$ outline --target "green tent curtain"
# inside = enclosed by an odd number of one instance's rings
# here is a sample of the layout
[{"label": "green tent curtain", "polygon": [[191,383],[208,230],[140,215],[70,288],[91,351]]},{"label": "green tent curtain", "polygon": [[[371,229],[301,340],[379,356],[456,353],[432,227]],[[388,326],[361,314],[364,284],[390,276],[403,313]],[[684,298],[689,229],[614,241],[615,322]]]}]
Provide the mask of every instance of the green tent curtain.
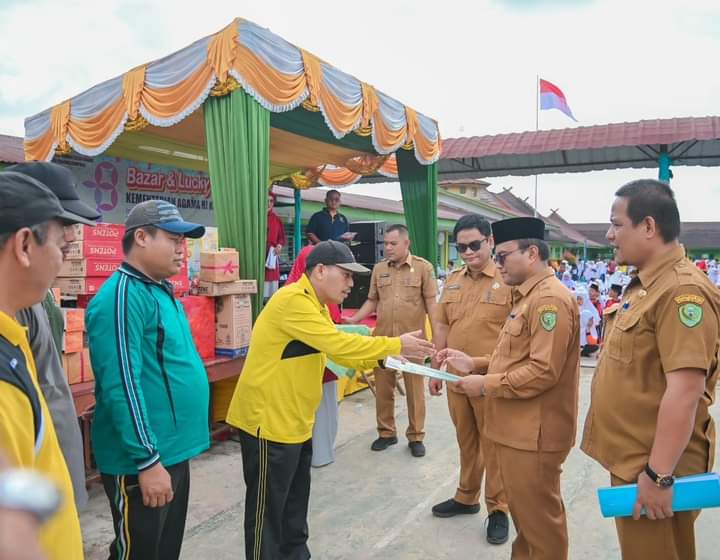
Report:
[{"label": "green tent curtain", "polygon": [[219,228],[219,241],[221,246],[235,248],[239,251],[240,273],[242,278],[258,280],[258,292],[253,299],[253,318],[257,317],[262,307],[265,263],[265,249],[267,229],[267,193],[269,181],[269,159],[270,113],[242,90],[239,89],[223,97],[209,97],[204,106],[205,124],[209,169],[216,222]]},{"label": "green tent curtain", "polygon": [[437,207],[438,188],[436,163],[428,166],[421,165],[417,160],[413,151],[400,149],[396,153],[400,183],[405,217],[410,236],[412,253],[428,260],[433,266],[437,266],[437,238],[438,230]]}]

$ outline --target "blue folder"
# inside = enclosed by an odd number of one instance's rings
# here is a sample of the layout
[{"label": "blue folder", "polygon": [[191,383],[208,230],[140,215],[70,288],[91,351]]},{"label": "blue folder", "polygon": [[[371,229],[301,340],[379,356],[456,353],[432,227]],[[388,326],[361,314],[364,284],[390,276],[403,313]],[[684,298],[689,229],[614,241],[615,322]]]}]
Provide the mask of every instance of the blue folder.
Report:
[{"label": "blue folder", "polygon": [[[674,490],[672,506],[673,511],[688,511],[716,507],[720,507],[720,476],[715,472],[677,478],[673,486]],[[637,496],[637,484],[624,485],[597,489],[601,512],[604,517],[627,517],[632,515]]]}]

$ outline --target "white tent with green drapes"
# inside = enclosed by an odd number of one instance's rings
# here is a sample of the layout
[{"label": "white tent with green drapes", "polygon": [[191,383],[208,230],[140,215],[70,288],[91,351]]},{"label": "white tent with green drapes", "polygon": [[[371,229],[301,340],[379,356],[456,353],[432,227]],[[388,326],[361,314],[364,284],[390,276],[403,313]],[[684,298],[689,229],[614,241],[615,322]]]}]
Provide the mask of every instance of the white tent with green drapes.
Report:
[{"label": "white tent with green drapes", "polygon": [[[221,245],[239,250],[242,277],[264,281],[267,189],[274,181],[289,181],[296,189],[347,182],[347,178],[380,172],[400,179],[405,213],[415,253],[435,263],[437,248],[437,161],[441,150],[437,122],[248,20],[236,19],[222,30],[168,56],[137,67],[120,76],[97,85],[25,120],[25,159],[47,161],[70,152],[92,157],[100,154],[209,172]],[[258,313],[263,299],[258,293],[254,310]]]}]

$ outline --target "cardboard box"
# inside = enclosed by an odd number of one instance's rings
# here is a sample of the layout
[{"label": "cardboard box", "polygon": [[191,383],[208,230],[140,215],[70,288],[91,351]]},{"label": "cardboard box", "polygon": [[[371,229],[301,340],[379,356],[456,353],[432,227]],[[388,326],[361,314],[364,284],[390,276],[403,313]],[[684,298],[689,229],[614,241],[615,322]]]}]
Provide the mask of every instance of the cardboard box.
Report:
[{"label": "cardboard box", "polygon": [[109,277],[117,270],[122,263],[122,260],[111,260],[90,258],[84,259],[73,259],[64,261],[58,275],[59,278],[72,277]]},{"label": "cardboard box", "polygon": [[229,282],[239,280],[239,255],[237,251],[233,249],[221,249],[220,251],[214,252],[203,252],[200,256],[200,280],[207,282]]},{"label": "cardboard box", "polygon": [[73,353],[67,353],[63,354],[63,367],[69,384],[76,384],[82,382],[82,352],[75,352]]},{"label": "cardboard box", "polygon": [[254,280],[236,280],[238,281],[217,283],[199,281],[196,288],[197,295],[216,297],[227,295],[232,295],[236,294],[240,295],[257,293],[257,282]]},{"label": "cardboard box", "polygon": [[84,309],[72,308],[61,308],[64,318],[64,330],[67,332],[81,332],[85,330],[85,313]]},{"label": "cardboard box", "polygon": [[217,227],[206,227],[205,234],[202,238],[196,239],[186,239],[186,245],[189,271],[189,275],[191,280],[198,277],[200,273],[200,256],[202,252],[217,252],[219,247],[218,240],[219,236]]},{"label": "cardboard box", "polygon": [[81,241],[104,242],[121,242],[125,232],[125,226],[117,224],[98,223],[95,227],[79,224],[74,224],[75,241]]},{"label": "cardboard box", "polygon": [[216,348],[225,349],[238,349],[249,345],[252,328],[252,315],[251,300],[249,295],[229,295],[215,298],[216,312]]},{"label": "cardboard box", "polygon": [[62,343],[62,352],[69,354],[83,351],[84,345],[84,331],[76,331],[74,332],[63,332]]},{"label": "cardboard box", "polygon": [[96,294],[102,285],[107,279],[107,277],[88,277],[86,278],[57,278],[54,283],[54,287],[59,288],[61,293],[69,295],[89,294],[92,295]]},{"label": "cardboard box", "polygon": [[89,352],[89,349],[85,348],[81,354],[81,361],[82,381],[85,382],[94,381],[95,377],[92,369],[92,365]]},{"label": "cardboard box", "polygon": [[97,242],[89,240],[80,240],[68,244],[66,251],[66,259],[76,259],[91,258],[107,260],[117,260],[122,261],[124,257],[121,241],[103,242]]}]

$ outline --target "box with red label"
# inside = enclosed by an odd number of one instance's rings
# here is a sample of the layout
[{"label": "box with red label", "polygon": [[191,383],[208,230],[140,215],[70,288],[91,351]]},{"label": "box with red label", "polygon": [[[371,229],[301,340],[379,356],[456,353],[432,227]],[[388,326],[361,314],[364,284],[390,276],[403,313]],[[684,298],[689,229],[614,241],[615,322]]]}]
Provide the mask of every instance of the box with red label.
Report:
[{"label": "box with red label", "polygon": [[215,302],[213,298],[201,296],[187,296],[180,299],[185,311],[186,316],[190,325],[191,333],[196,347],[201,358],[205,360],[214,358],[215,352]]},{"label": "box with red label", "polygon": [[62,338],[62,352],[68,354],[82,351],[84,347],[84,331],[65,332],[64,331]]},{"label": "box with red label", "polygon": [[89,349],[85,348],[81,354],[81,369],[82,381],[85,382],[94,381],[95,378],[90,358]]},{"label": "box with red label", "polygon": [[124,256],[121,241],[103,242],[99,242],[88,240],[80,240],[68,244],[65,251],[65,259],[77,259],[90,258],[110,260],[123,260]]},{"label": "box with red label", "polygon": [[81,332],[85,330],[85,313],[84,309],[70,308],[61,308],[64,319],[64,330],[67,332]]},{"label": "box with red label", "polygon": [[77,384],[82,382],[82,352],[76,352],[72,353],[67,353],[62,356],[63,367],[69,384]]},{"label": "box with red label", "polygon": [[117,270],[122,263],[122,260],[107,260],[92,258],[80,259],[65,260],[62,265],[58,277],[62,278],[67,277],[109,277]]},{"label": "box with red label", "polygon": [[188,280],[187,272],[181,272],[167,279],[167,281],[171,283],[175,294],[184,294],[188,292],[190,287],[189,278]]},{"label": "box with red label", "polygon": [[60,289],[61,293],[69,295],[74,295],[85,294],[92,295],[96,294],[102,285],[108,278],[106,277],[89,277],[85,278],[57,278],[54,283],[53,286]]},{"label": "box with red label", "polygon": [[249,295],[228,295],[215,298],[216,306],[216,347],[222,349],[235,349],[244,347],[249,345],[252,328],[252,315],[251,300]]},{"label": "box with red label", "polygon": [[116,224],[98,223],[95,227],[79,224],[74,224],[75,241],[109,242],[121,242],[126,228],[122,225]]},{"label": "box with red label", "polygon": [[239,253],[234,249],[225,248],[215,252],[203,252],[200,256],[200,280],[207,282],[229,282],[239,280]]}]

